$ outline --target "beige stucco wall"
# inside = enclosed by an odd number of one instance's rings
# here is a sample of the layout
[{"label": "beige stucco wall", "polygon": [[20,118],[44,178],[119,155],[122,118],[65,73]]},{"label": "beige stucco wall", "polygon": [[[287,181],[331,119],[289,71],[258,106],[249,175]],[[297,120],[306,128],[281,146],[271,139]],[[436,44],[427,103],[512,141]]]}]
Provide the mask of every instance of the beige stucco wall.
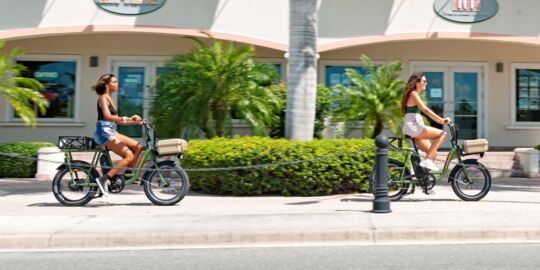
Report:
[{"label": "beige stucco wall", "polygon": [[[177,36],[149,34],[88,34],[28,39],[9,42],[7,48],[20,47],[25,48],[27,58],[30,55],[72,55],[79,56],[81,60],[81,67],[79,87],[76,91],[79,98],[79,105],[75,105],[75,110],[79,110],[79,118],[72,122],[66,123],[55,123],[40,121],[35,129],[25,127],[19,123],[8,123],[8,102],[0,96],[0,142],[19,141],[43,141],[56,142],[59,135],[82,135],[91,136],[94,130],[94,125],[97,118],[96,106],[97,96],[91,89],[101,74],[110,73],[110,58],[124,56],[135,57],[139,56],[150,59],[154,57],[170,56],[188,52],[196,43],[192,40]],[[283,52],[266,48],[255,47],[257,58],[268,59],[283,59]],[[99,56],[99,67],[89,67],[89,56]]]},{"label": "beige stucco wall", "polygon": [[[485,134],[492,146],[520,146],[529,147],[534,144],[540,143],[540,128],[533,129],[516,127],[511,125],[511,98],[510,63],[540,63],[540,46],[494,42],[458,40],[421,40],[417,41],[394,42],[368,45],[321,53],[321,59],[329,60],[344,60],[357,59],[361,54],[365,54],[377,61],[389,61],[398,59],[403,62],[402,78],[406,79],[411,72],[411,62],[420,61],[436,62],[440,65],[458,62],[468,63],[473,62],[486,65],[485,78]],[[495,72],[497,62],[503,62],[503,72]]]},{"label": "beige stucco wall", "polygon": [[[168,0],[158,11],[138,16],[125,16],[107,12],[97,7],[92,0],[18,0],[0,2],[0,37],[9,36],[7,32],[18,29],[47,28],[78,26],[122,25],[153,26],[173,28],[206,30],[218,33],[228,33],[249,38],[280,44],[287,46],[289,37],[288,27],[289,23],[289,0]],[[537,26],[540,22],[540,0],[522,0],[516,1],[498,0],[499,10],[496,16],[486,21],[473,24],[454,23],[437,16],[433,9],[433,0],[321,0],[318,12],[319,24],[319,35],[318,44],[323,45],[354,37],[371,36],[382,36],[409,33],[426,33],[426,35],[439,32],[472,33],[487,33],[503,35],[531,37],[539,38],[540,30]]]},{"label": "beige stucco wall", "polygon": [[[0,2],[0,39],[7,39],[7,49],[17,46],[23,47],[28,54],[50,54],[73,55],[80,57],[81,73],[79,88],[79,118],[70,124],[40,123],[37,129],[24,128],[19,124],[8,123],[7,101],[0,99],[0,141],[56,141],[57,135],[91,135],[96,117],[94,93],[89,88],[101,74],[111,72],[109,64],[112,56],[165,56],[188,52],[194,43],[179,33],[196,33],[200,30],[207,30],[221,38],[256,44],[257,57],[272,59],[286,63],[283,54],[287,50],[289,17],[288,0],[168,0],[159,11],[139,16],[123,16],[101,10],[90,0],[18,0]],[[499,13],[494,17],[481,23],[469,24],[452,23],[439,17],[433,12],[433,0],[321,0],[319,10],[319,32],[320,62],[339,60],[355,61],[363,52],[377,61],[402,60],[404,64],[403,79],[408,78],[412,61],[453,62],[473,62],[485,66],[485,135],[493,146],[529,146],[539,143],[540,128],[516,128],[511,126],[510,82],[510,64],[515,63],[540,63],[540,15],[540,1],[534,0],[507,1],[499,0]],[[97,68],[89,67],[89,56],[98,56],[100,64]],[[494,72],[497,61],[504,64],[503,73]],[[100,26],[118,26],[121,28],[100,28]],[[192,32],[174,31],[189,28]]]}]

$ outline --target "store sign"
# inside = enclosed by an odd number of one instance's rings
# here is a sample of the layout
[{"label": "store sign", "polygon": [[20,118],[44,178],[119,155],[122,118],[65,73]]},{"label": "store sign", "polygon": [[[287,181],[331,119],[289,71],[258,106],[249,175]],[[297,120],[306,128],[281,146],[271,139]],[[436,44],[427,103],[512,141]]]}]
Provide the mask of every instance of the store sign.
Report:
[{"label": "store sign", "polygon": [[435,0],[434,7],[435,12],[441,17],[454,22],[465,23],[475,23],[487,20],[496,15],[498,11],[499,7],[497,0]]},{"label": "store sign", "polygon": [[107,11],[119,14],[126,15],[136,15],[148,13],[152,12],[160,8],[165,4],[165,0],[94,0],[95,4],[99,7]]}]

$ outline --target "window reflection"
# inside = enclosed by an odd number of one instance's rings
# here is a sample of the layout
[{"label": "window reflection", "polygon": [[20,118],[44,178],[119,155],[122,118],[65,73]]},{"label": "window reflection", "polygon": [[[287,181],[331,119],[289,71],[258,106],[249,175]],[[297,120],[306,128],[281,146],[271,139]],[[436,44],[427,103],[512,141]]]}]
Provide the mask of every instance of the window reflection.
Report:
[{"label": "window reflection", "polygon": [[[36,107],[36,113],[38,118],[74,118],[75,83],[76,81],[76,61],[18,61],[18,63],[24,65],[27,69],[23,72],[22,76],[36,79],[42,83],[45,88],[41,92],[45,98],[49,101],[49,107],[43,115]],[[18,117],[15,113],[14,117]]]}]

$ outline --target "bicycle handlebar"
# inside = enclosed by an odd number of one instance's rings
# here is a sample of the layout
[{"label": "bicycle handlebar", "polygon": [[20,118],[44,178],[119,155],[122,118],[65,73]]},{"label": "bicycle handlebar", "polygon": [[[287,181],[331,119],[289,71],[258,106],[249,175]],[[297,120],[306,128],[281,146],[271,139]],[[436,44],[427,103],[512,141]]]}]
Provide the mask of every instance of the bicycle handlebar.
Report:
[{"label": "bicycle handlebar", "polygon": [[146,137],[145,139],[148,145],[150,145],[150,143],[154,143],[154,138],[155,137],[151,136],[156,134],[153,134],[153,128],[149,122],[145,119],[142,119],[142,124]]}]

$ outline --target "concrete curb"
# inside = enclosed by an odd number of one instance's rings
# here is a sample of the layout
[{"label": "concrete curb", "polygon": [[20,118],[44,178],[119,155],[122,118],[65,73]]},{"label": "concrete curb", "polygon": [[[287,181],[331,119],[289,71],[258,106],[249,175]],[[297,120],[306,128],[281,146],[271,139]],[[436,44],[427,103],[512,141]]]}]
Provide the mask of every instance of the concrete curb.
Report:
[{"label": "concrete curb", "polygon": [[260,232],[217,232],[174,234],[154,234],[150,233],[140,234],[83,234],[43,235],[0,235],[0,248],[5,249],[37,249],[70,248],[126,247],[175,246],[220,245],[239,245],[283,243],[291,244],[323,242],[351,242],[365,244],[373,244],[422,242],[441,243],[465,241],[472,242],[523,241],[540,241],[540,228],[523,228],[507,229],[502,228],[498,229],[454,229],[397,229],[381,230],[377,229],[337,230],[272,231]]}]

